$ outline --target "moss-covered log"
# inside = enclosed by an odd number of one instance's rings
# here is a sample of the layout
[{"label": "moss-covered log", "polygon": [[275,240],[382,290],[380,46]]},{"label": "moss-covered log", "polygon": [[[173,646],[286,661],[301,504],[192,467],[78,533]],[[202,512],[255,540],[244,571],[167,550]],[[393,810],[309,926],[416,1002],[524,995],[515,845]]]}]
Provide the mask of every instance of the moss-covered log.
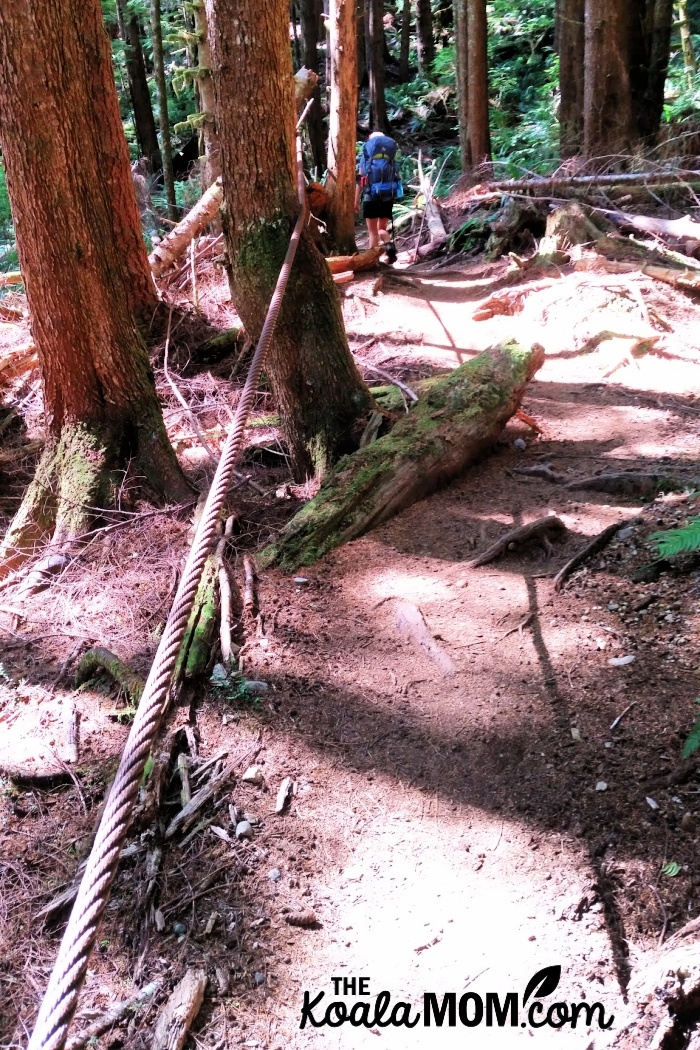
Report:
[{"label": "moss-covered log", "polygon": [[544,349],[537,345],[526,349],[512,342],[479,355],[430,387],[414,409],[398,421],[390,433],[338,463],[317,494],[290,522],[276,543],[263,550],[258,560],[263,566],[277,565],[290,571],[300,565],[309,564],[329,550],[359,536],[458,475],[490,447],[518,407],[527,384],[544,362]]}]

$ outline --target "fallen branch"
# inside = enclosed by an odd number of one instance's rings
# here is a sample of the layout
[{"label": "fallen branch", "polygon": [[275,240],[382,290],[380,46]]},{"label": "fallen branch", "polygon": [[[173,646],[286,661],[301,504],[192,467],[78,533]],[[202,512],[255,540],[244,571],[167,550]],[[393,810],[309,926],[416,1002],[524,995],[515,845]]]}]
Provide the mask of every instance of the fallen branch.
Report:
[{"label": "fallen branch", "polygon": [[152,1050],[182,1050],[189,1033],[190,1027],[201,1007],[207,983],[207,977],[204,971],[191,968],[187,970],[184,976],[171,994],[156,1024],[152,1046]]},{"label": "fallen branch", "polygon": [[374,269],[378,261],[385,250],[385,245],[380,245],[361,252],[357,252],[352,255],[340,256],[330,256],[325,259],[332,274],[341,274],[347,271],[357,272]]},{"label": "fallen branch", "polygon": [[478,567],[486,564],[494,560],[511,548],[536,539],[548,544],[549,536],[566,531],[566,526],[556,515],[550,514],[509,531],[484,552],[471,562],[472,567]]},{"label": "fallen branch", "polygon": [[166,829],[164,836],[166,840],[172,838],[180,827],[184,829],[188,826],[203,807],[217,792],[224,782],[229,778],[233,771],[234,763],[230,763],[222,769],[216,767],[209,781],[192,796],[188,804],[175,815]]},{"label": "fallen branch", "polygon": [[611,540],[619,530],[639,520],[638,518],[631,518],[609,525],[590,541],[562,567],[554,578],[554,589],[559,592],[571,574],[589,558],[600,552]]},{"label": "fallen branch", "polygon": [[106,1012],[96,1019],[80,1034],[69,1039],[66,1044],[65,1050],[82,1050],[89,1043],[122,1021],[129,1015],[135,1013],[150,1000],[153,998],[162,985],[162,978],[157,978],[135,994],[132,998],[113,1005]]},{"label": "fallen branch", "polygon": [[254,620],[257,614],[256,577],[255,563],[250,555],[245,555],[243,560],[245,581],[244,586],[243,608],[246,615]]},{"label": "fallen branch", "polygon": [[159,277],[178,260],[193,239],[198,236],[207,225],[215,219],[223,197],[222,183],[219,177],[204,194],[197,203],[152,252],[148,259],[154,277]]}]

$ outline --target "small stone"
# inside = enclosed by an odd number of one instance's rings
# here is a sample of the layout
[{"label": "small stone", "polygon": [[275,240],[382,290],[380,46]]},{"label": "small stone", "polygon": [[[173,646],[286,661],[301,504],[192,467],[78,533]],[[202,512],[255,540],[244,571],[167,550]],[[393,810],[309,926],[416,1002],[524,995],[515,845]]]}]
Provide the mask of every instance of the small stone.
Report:
[{"label": "small stone", "polygon": [[252,765],[244,772],[241,778],[243,782],[252,784],[258,786],[262,785],[264,781],[264,778],[260,767],[256,765]]},{"label": "small stone", "polygon": [[605,792],[608,788],[608,784],[604,781],[598,781],[595,786],[595,790],[598,792]]},{"label": "small stone", "polygon": [[636,657],[633,653],[622,657],[613,657],[608,660],[608,665],[615,667],[622,667],[627,666],[635,662]]},{"label": "small stone", "polygon": [[657,801],[651,797],[647,796],[646,801],[649,807],[653,810],[659,810],[659,805]]},{"label": "small stone", "polygon": [[241,839],[251,839],[253,836],[253,829],[251,824],[248,820],[243,820],[237,824],[235,831],[236,838]]},{"label": "small stone", "polygon": [[275,812],[280,815],[286,808],[291,798],[293,786],[292,778],[286,776],[282,781],[278,790],[276,799]]},{"label": "small stone", "polygon": [[690,812],[685,812],[681,819],[680,825],[682,830],[686,832],[694,831],[695,826],[695,820],[693,816]]},{"label": "small stone", "polygon": [[249,695],[266,695],[269,691],[269,685],[266,681],[250,680],[243,681],[242,688],[243,692]]},{"label": "small stone", "polygon": [[614,602],[610,602],[607,607],[609,611],[616,611],[620,609],[620,605],[618,603]]},{"label": "small stone", "polygon": [[304,577],[299,576],[294,578],[293,582],[299,586],[304,586],[309,584],[309,579]]},{"label": "small stone", "polygon": [[527,449],[527,444],[525,440],[519,437],[513,441],[513,447],[519,451],[523,451]]},{"label": "small stone", "polygon": [[613,741],[605,741],[603,746],[607,749],[611,749],[614,745]]},{"label": "small stone", "polygon": [[222,663],[215,664],[210,677],[211,683],[218,686],[224,685],[228,679],[228,672]]},{"label": "small stone", "polygon": [[621,540],[626,540],[632,537],[635,531],[633,527],[627,527],[620,529],[617,533],[617,538]]},{"label": "small stone", "polygon": [[254,980],[256,985],[262,985],[265,981],[265,977],[264,973],[257,971],[254,975]]},{"label": "small stone", "polygon": [[178,935],[183,935],[187,933],[187,925],[178,922],[173,924],[172,930],[174,934]]},{"label": "small stone", "polygon": [[276,883],[281,879],[282,875],[279,869],[274,868],[269,871],[268,875],[268,879],[272,882]]},{"label": "small stone", "polygon": [[580,730],[576,727],[571,727],[570,732],[571,730],[571,735],[573,740],[579,743],[581,739]]}]

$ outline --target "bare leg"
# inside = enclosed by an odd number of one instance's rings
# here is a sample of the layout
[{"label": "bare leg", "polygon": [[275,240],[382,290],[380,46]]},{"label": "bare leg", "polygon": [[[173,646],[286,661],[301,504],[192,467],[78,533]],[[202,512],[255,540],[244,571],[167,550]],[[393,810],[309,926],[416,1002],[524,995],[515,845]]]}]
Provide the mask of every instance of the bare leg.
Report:
[{"label": "bare leg", "polygon": [[380,243],[378,229],[378,224],[383,220],[367,218],[366,223],[368,231],[368,237],[369,241],[368,246],[370,248],[374,248]]},{"label": "bare leg", "polygon": [[388,230],[388,219],[384,218],[377,219],[377,233],[378,239],[377,243],[385,244],[391,239]]}]

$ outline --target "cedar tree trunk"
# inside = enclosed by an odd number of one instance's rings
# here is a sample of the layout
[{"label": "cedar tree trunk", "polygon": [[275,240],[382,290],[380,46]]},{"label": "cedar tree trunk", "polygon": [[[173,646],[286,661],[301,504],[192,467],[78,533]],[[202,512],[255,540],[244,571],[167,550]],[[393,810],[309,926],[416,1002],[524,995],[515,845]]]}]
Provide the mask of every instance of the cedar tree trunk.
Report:
[{"label": "cedar tree trunk", "polygon": [[0,8],[0,134],[22,270],[43,381],[47,444],[35,478],[4,541],[5,570],[21,557],[22,550],[54,528],[54,543],[68,547],[85,528],[91,508],[107,503],[114,471],[123,471],[129,462],[163,496],[181,499],[190,493],[167,439],[146,350],[131,311],[132,262],[124,253],[128,242],[145,254],[113,76],[109,42],[105,32],[99,0],[17,0]]},{"label": "cedar tree trunk", "polygon": [[417,10],[416,27],[417,31],[418,61],[420,71],[429,77],[435,56],[435,48],[432,19],[431,0],[417,0],[416,6]]},{"label": "cedar tree trunk", "polygon": [[168,218],[172,221],[176,221],[178,217],[174,181],[172,149],[167,97],[167,87],[164,64],[161,17],[161,0],[152,0],[150,8],[153,50],[154,71],[157,89],[159,106],[159,119],[161,135],[164,185],[168,204]]},{"label": "cedar tree trunk", "polygon": [[468,82],[468,17],[467,0],[455,0],[454,8],[456,58],[456,82],[458,102],[459,139],[460,147],[461,167],[463,172],[468,171],[472,165],[471,143],[469,137],[469,112],[468,101],[469,97]]},{"label": "cedar tree trunk", "polygon": [[366,31],[368,40],[370,103],[370,130],[379,130],[386,134],[390,133],[385,99],[385,73],[384,54],[385,40],[383,20],[384,10],[384,0],[366,0],[365,6],[366,16]]},{"label": "cedar tree trunk", "polygon": [[330,107],[327,191],[330,197],[329,214],[330,233],[335,247],[343,254],[351,254],[356,251],[354,199],[355,195],[357,99],[355,0],[330,0],[330,40],[331,62]]},{"label": "cedar tree trunk", "polygon": [[488,34],[486,0],[468,0],[468,117],[472,164],[477,166],[489,161],[491,157],[488,93]]},{"label": "cedar tree trunk", "polygon": [[575,156],[581,153],[583,145],[584,109],[584,24],[585,0],[558,0],[556,13],[557,23],[557,47],[559,60],[560,109],[559,113],[560,135],[560,151],[562,158]]},{"label": "cedar tree trunk", "polygon": [[117,12],[121,35],[125,45],[125,58],[134,118],[135,131],[140,153],[148,161],[150,173],[154,174],[162,170],[162,163],[140,36],[139,20],[125,11],[125,0],[118,0]]},{"label": "cedar tree trunk", "polygon": [[403,0],[402,9],[400,44],[400,80],[403,84],[408,81],[409,77],[410,34],[411,24],[411,0]]},{"label": "cedar tree trunk", "polygon": [[356,23],[357,45],[357,77],[358,89],[362,87],[368,74],[368,50],[367,27],[365,4],[365,0],[356,0]]},{"label": "cedar tree trunk", "polygon": [[648,145],[653,145],[658,135],[663,111],[665,86],[670,54],[673,13],[673,0],[632,0],[629,51],[630,82],[633,131]]},{"label": "cedar tree trunk", "polygon": [[[305,67],[318,74],[318,38],[319,24],[317,0],[301,0],[301,11],[303,46],[303,63]],[[307,118],[307,127],[314,165],[320,177],[326,166],[325,141],[320,82],[313,90],[314,104]]]},{"label": "cedar tree trunk", "polygon": [[[212,37],[213,67],[222,160],[225,205],[222,209],[233,301],[251,339],[258,340],[299,207],[295,192],[294,133],[295,114],[287,0],[269,0],[263,7],[253,0],[207,0],[207,14]],[[328,267],[307,233],[303,232],[265,368],[279,407],[296,477],[302,478],[316,471],[322,474],[344,452],[358,444],[364,417],[374,404],[347,347],[338,293]]]},{"label": "cedar tree trunk", "polygon": [[631,143],[631,102],[628,55],[629,35],[628,0],[585,0],[585,34],[584,151],[587,158],[610,158],[629,151]]},{"label": "cedar tree trunk", "polygon": [[197,47],[199,110],[203,119],[202,131],[204,143],[204,159],[201,184],[204,192],[221,176],[220,146],[216,127],[214,86],[211,71],[211,52],[206,15],[204,8],[204,0],[195,0],[193,8],[195,31],[197,38]]}]

